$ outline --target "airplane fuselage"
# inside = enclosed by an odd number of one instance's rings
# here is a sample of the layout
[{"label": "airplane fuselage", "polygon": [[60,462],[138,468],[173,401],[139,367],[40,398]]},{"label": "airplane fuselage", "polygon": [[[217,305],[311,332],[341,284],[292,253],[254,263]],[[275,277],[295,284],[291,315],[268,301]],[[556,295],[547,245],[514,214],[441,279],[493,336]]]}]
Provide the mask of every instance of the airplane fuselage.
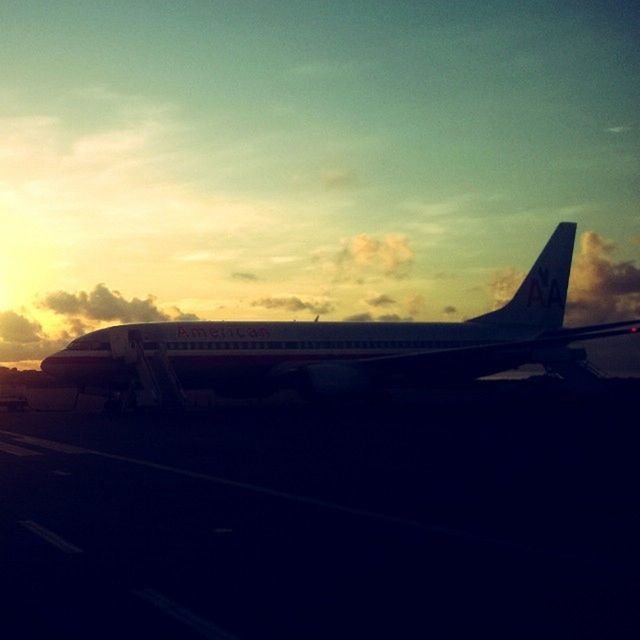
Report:
[{"label": "airplane fuselage", "polygon": [[[243,395],[269,388],[268,382],[311,363],[353,361],[406,353],[437,351],[522,339],[531,335],[531,329],[517,329],[468,323],[374,323],[324,322],[165,322],[125,325],[97,330],[74,341],[65,349],[47,358],[42,364],[43,370],[76,385],[106,387],[112,389],[125,389],[132,376],[126,352],[139,348],[148,359],[161,351],[168,359],[180,383],[186,389],[211,388],[224,392]],[[488,360],[469,369],[467,377],[472,378],[500,371],[504,365]]]},{"label": "airplane fuselage", "polygon": [[460,323],[294,322],[170,322],[122,325],[96,330],[73,341],[67,348],[43,360],[42,370],[80,388],[96,387],[110,391],[126,391],[122,405],[151,406],[187,405],[183,389],[210,388],[223,395],[264,395],[283,388],[293,388],[315,397],[352,394],[370,394],[392,385],[424,385],[470,380],[531,363],[542,364],[548,370],[575,377],[577,364],[587,358],[584,350],[567,348],[573,342],[638,332],[635,319],[599,325],[563,329],[563,323],[576,227],[576,223],[560,222],[510,301],[502,307]]}]

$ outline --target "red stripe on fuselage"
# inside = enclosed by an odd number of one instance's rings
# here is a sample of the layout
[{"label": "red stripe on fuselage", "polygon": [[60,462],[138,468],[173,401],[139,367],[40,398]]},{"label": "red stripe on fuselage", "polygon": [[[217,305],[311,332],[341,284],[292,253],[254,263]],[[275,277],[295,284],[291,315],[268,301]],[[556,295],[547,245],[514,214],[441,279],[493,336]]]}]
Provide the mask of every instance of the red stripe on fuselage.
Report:
[{"label": "red stripe on fuselage", "polygon": [[47,358],[47,363],[57,366],[80,365],[96,363],[105,364],[103,363],[113,361],[110,354],[100,356],[51,356]]},{"label": "red stripe on fuselage", "polygon": [[[212,353],[194,353],[168,352],[169,358],[180,362],[194,362],[201,363],[205,362],[220,363],[227,361],[254,363],[263,364],[270,361],[277,363],[291,361],[326,359],[357,359],[366,357],[407,353],[411,350],[402,351],[386,350],[377,350],[350,352],[317,352],[301,350],[297,352],[291,351],[258,353],[233,352],[210,354]],[[47,360],[50,364],[58,366],[101,364],[116,362],[109,354],[102,356],[51,356]],[[150,351],[144,354],[148,357],[153,356],[155,352]]]}]

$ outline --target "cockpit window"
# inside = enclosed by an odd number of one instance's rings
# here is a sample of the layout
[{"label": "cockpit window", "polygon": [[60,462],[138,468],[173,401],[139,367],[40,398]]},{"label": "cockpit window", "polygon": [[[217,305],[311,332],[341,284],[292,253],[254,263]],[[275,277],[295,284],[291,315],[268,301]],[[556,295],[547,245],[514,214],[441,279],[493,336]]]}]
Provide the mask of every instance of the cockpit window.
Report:
[{"label": "cockpit window", "polygon": [[98,350],[102,351],[111,349],[108,342],[103,342],[92,340],[81,339],[79,340],[75,340],[69,344],[67,348],[68,350],[83,351],[94,351]]}]

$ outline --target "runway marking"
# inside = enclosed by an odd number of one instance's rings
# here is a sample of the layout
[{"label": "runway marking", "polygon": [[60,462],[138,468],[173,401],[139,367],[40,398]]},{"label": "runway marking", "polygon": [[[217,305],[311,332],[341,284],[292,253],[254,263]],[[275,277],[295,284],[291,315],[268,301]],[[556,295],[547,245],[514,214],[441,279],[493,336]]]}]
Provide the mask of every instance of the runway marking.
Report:
[{"label": "runway marking", "polygon": [[79,554],[83,553],[83,550],[65,540],[57,534],[31,520],[24,521],[19,521],[19,524],[53,546],[66,553],[75,554]]},{"label": "runway marking", "polygon": [[13,455],[22,457],[25,456],[39,456],[43,453],[36,451],[17,446],[2,442],[0,442],[0,451]]},{"label": "runway marking", "polygon": [[135,458],[89,449],[1,430],[0,433],[5,433],[32,444],[70,453],[84,453],[141,466],[255,493],[300,504],[305,504],[351,515],[424,531],[470,541],[510,548],[528,553],[541,551],[532,546],[491,537],[473,534],[466,531],[422,522],[348,506],[307,496],[298,495],[262,486],[228,479]]},{"label": "runway marking", "polygon": [[91,451],[83,448],[68,444],[34,437],[5,431],[0,431],[0,433],[6,434],[10,434],[18,441],[37,446],[57,452],[72,454],[81,454],[92,453]]},{"label": "runway marking", "polygon": [[143,589],[139,590],[132,590],[131,593],[159,609],[170,616],[190,627],[204,637],[210,640],[235,640],[235,637],[211,622],[197,615],[159,592],[152,589]]},{"label": "runway marking", "polygon": [[532,551],[529,546],[473,534],[460,530],[421,522],[340,504],[311,497],[294,494],[266,487],[192,471],[139,459],[91,450],[86,451],[101,457],[116,460],[205,481],[288,501],[310,505],[355,516],[418,529],[451,537],[461,538],[466,540],[500,545],[522,550]]},{"label": "runway marking", "polygon": [[64,451],[68,453],[84,453],[128,463],[225,486],[300,504],[305,504],[366,519],[423,531],[438,535],[474,543],[509,549],[520,553],[531,554],[593,565],[618,571],[619,567],[604,563],[576,557],[564,552],[547,549],[505,539],[475,533],[439,525],[429,524],[414,520],[344,505],[311,497],[294,494],[266,487],[201,473],[130,457],[88,449],[0,430],[0,433],[5,433],[39,446],[55,446],[57,451]]}]

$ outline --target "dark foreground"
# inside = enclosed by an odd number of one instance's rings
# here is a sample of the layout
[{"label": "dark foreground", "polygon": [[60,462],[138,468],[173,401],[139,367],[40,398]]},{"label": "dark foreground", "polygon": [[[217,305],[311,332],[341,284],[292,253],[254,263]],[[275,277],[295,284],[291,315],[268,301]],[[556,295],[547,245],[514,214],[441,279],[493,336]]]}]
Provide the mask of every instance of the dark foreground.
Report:
[{"label": "dark foreground", "polygon": [[34,412],[0,415],[0,609],[0,632],[6,638],[259,638],[640,637],[640,583],[639,434],[635,407],[640,387],[622,384],[604,394],[577,397],[526,383],[484,383],[457,393],[439,394],[425,400],[401,398],[390,404],[337,407],[272,406],[222,407],[204,415],[107,418],[92,413]]}]

